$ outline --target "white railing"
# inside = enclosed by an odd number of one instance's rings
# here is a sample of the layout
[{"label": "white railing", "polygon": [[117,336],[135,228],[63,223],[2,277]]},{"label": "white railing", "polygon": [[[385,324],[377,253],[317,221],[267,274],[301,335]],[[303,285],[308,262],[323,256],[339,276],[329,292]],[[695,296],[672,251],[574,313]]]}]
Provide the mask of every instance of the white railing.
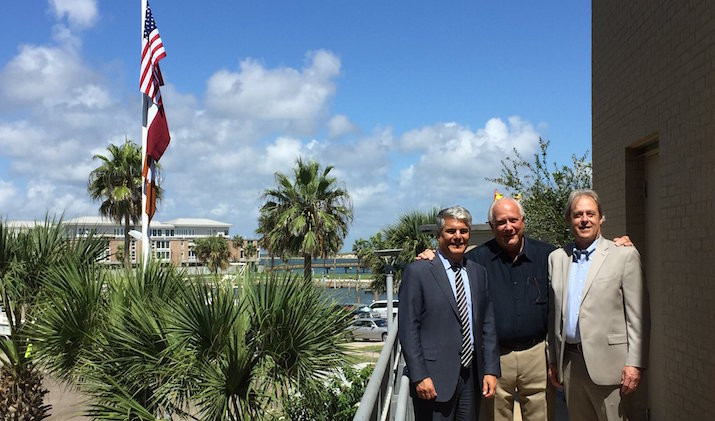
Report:
[{"label": "white railing", "polygon": [[401,375],[404,362],[401,352],[401,346],[398,339],[398,325],[396,317],[388,330],[388,335],[355,415],[352,421],[377,421],[396,420],[400,421],[413,419],[411,400],[409,396],[409,381],[406,376]]}]

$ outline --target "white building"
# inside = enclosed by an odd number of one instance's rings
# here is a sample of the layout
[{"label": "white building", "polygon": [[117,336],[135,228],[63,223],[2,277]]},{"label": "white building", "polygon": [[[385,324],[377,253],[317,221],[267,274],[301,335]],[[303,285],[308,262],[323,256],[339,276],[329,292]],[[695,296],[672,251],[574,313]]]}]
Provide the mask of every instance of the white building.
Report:
[{"label": "white building", "polygon": [[[178,218],[173,220],[162,222],[156,219],[152,220],[149,229],[152,250],[156,258],[179,265],[195,265],[199,263],[193,251],[194,239],[212,236],[224,237],[228,243],[233,261],[254,261],[258,259],[258,245],[256,239],[246,239],[241,247],[236,248],[230,240],[229,232],[231,224],[204,218]],[[120,264],[116,253],[124,247],[124,241],[125,227],[107,218],[99,216],[82,216],[63,221],[72,236],[77,237],[87,235],[91,232],[109,239],[106,255],[105,262],[111,264]],[[44,221],[7,221],[6,226],[12,231],[17,231],[41,225]],[[132,263],[136,263],[137,258],[141,256],[141,242],[131,238],[129,251]],[[245,256],[245,249],[248,243],[253,243],[256,253],[252,256]],[[131,225],[130,230],[141,231],[141,226]]]}]

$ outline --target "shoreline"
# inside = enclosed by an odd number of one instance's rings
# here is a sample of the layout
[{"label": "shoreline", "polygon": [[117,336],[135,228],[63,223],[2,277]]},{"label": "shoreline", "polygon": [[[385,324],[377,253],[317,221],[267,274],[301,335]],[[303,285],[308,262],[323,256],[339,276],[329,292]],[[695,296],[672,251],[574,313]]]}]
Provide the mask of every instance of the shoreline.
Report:
[{"label": "shoreline", "polygon": [[358,286],[360,290],[369,289],[371,285],[373,280],[373,278],[356,280],[357,279],[347,279],[335,278],[313,276],[313,283],[315,286],[333,288],[356,288]]}]

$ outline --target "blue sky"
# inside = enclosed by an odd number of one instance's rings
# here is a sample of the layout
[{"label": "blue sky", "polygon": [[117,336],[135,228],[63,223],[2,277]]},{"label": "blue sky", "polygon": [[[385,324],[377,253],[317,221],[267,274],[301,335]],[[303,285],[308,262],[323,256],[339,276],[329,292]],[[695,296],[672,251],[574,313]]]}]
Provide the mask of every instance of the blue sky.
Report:
[{"label": "blue sky", "polygon": [[[255,229],[261,191],[273,185],[273,172],[289,172],[298,155],[335,166],[334,171],[353,196],[355,219],[345,247],[360,237],[368,237],[407,210],[463,204],[471,210],[477,222],[484,221],[494,186],[483,178],[499,175],[500,163],[515,147],[526,157],[535,152],[539,135],[551,141],[550,156],[561,163],[590,150],[591,128],[590,1],[452,1],[263,1],[259,2],[155,0],[150,4],[168,54],[161,64],[166,84],[162,89],[172,141],[162,160],[166,198],[155,218],[206,217],[234,224],[231,232],[250,237]],[[140,50],[140,1],[36,0],[4,3],[0,26],[0,216],[11,219],[41,219],[47,210],[73,216],[96,214],[98,205],[86,198],[87,175],[96,164],[91,157],[127,136],[140,142],[140,95],[137,88]]]}]

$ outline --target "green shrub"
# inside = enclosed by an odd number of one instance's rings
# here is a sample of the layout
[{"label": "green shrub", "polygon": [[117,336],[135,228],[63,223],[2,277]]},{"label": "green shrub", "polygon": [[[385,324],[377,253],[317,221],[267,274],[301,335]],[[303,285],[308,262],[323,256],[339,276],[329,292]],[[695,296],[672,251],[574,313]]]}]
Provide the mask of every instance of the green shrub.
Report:
[{"label": "green shrub", "polygon": [[283,408],[287,418],[292,421],[348,421],[352,420],[365,390],[366,385],[373,370],[373,366],[368,366],[359,371],[351,367],[344,367],[341,375],[337,374],[329,377],[321,387],[311,387],[301,388],[298,393],[284,400]]}]

